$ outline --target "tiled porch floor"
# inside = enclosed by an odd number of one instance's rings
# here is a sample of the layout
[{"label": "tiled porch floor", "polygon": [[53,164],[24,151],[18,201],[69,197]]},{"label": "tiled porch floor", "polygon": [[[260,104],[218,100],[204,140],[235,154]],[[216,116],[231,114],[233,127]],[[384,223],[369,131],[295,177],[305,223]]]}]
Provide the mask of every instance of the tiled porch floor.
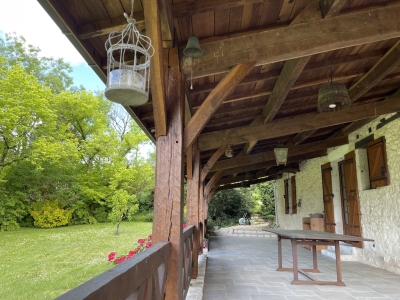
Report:
[{"label": "tiled porch floor", "polygon": [[[211,237],[206,270],[203,300],[226,299],[246,299],[250,300],[267,299],[285,300],[290,299],[305,299],[309,300],[316,299],[400,299],[400,275],[359,263],[355,262],[342,262],[343,276],[345,287],[324,285],[301,285],[297,286],[289,284],[293,279],[293,272],[277,272],[277,238],[254,238],[222,236],[223,237]],[[318,253],[318,267],[321,273],[312,275],[318,279],[336,281],[336,273],[335,260]],[[299,268],[312,268],[312,256],[311,251],[298,246]],[[291,243],[284,240],[282,244],[283,248],[283,267],[291,267]],[[299,274],[299,279],[307,279],[303,275]]]}]

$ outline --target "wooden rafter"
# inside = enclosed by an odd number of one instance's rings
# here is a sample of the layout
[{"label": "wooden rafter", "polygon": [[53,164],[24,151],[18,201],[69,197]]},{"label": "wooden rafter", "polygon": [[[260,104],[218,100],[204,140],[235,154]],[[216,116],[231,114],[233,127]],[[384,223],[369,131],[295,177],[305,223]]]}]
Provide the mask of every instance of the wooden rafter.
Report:
[{"label": "wooden rafter", "polygon": [[158,0],[159,9],[160,15],[161,26],[162,36],[163,45],[168,48],[172,48],[173,46],[174,32],[174,27],[171,6],[170,1],[166,0]]},{"label": "wooden rafter", "polygon": [[[237,37],[202,45],[204,56],[193,62],[191,68],[193,72],[202,71],[203,75],[206,70],[212,71],[217,68],[230,66],[234,64],[247,62],[251,60],[256,61],[258,65],[280,61],[284,61],[292,58],[312,55],[323,51],[325,52],[366,43],[375,42],[400,36],[400,5],[392,5],[392,6],[337,16],[333,18],[319,20],[304,24],[300,24]],[[186,68],[185,73],[191,70]]]},{"label": "wooden rafter", "polygon": [[342,8],[347,2],[347,0],[320,0],[319,3],[321,10],[322,15],[324,18],[328,18],[334,16],[338,14]]},{"label": "wooden rafter", "polygon": [[207,195],[209,194],[211,190],[214,186],[217,181],[221,178],[223,171],[224,170],[220,170],[215,173],[206,185],[204,190],[204,194]]},{"label": "wooden rafter", "polygon": [[358,99],[370,89],[374,86],[386,76],[393,71],[396,67],[400,65],[400,40],[369,70],[369,71],[349,89],[349,95],[352,102],[354,102]]},{"label": "wooden rafter", "polygon": [[[327,66],[333,67],[348,63],[355,62],[361,62],[380,57],[381,57],[390,49],[378,49],[370,51],[336,58],[329,59],[322,61],[317,62],[309,63],[305,66],[304,71],[311,71],[309,70],[317,71],[322,69],[325,70]],[[280,74],[280,70],[271,70],[265,73],[253,74],[245,77],[237,86],[240,86],[261,81],[272,80],[278,78]],[[194,85],[193,89],[189,93],[190,97],[204,92],[208,92],[212,90],[217,86],[218,82],[214,83],[210,83],[201,85]]]},{"label": "wooden rafter", "polygon": [[232,144],[230,145],[245,143],[248,141],[265,139],[287,135],[309,130],[322,128],[377,116],[389,113],[400,111],[400,97],[396,97],[383,102],[378,102],[355,106],[342,111],[313,115],[306,115],[297,117],[290,119],[284,119],[261,125],[255,126],[249,126],[241,128],[222,131],[209,134],[203,136],[199,136],[199,142],[198,146],[201,151],[214,149],[226,144]]},{"label": "wooden rafter", "polygon": [[217,161],[225,151],[227,149],[227,145],[223,145],[214,153],[204,166],[201,171],[200,177],[200,181],[203,182],[210,170]]},{"label": "wooden rafter", "polygon": [[239,82],[251,71],[254,66],[254,62],[251,62],[235,66],[218,85],[210,94],[203,103],[200,109],[196,111],[196,112],[190,120],[187,125],[184,132],[184,150],[185,152],[193,142],[195,138],[199,135],[201,131],[212,116],[212,115],[218,108],[222,103],[229,93],[234,89],[235,85]]},{"label": "wooden rafter", "polygon": [[[267,161],[275,161],[275,156],[274,151],[266,151],[268,152],[259,153],[238,158],[234,158],[218,162],[214,165],[211,171],[224,170],[238,167],[256,163],[261,163]],[[333,139],[328,139],[322,142],[315,142],[289,148],[288,157],[291,157],[299,155],[317,151],[322,150],[329,148],[343,145],[348,143],[348,139],[347,136],[337,138]]]},{"label": "wooden rafter", "polygon": [[[237,167],[224,170],[222,176],[232,175],[232,174],[245,172],[256,171],[269,168],[276,166],[276,163],[275,158],[274,160],[262,162],[263,163],[257,163],[244,166]],[[299,155],[291,157],[288,158],[288,164],[301,162],[307,159],[311,159],[319,157],[326,156],[327,154],[327,149]],[[207,177],[211,177],[216,173],[210,173]]]},{"label": "wooden rafter", "polygon": [[151,87],[154,116],[156,137],[163,135],[166,135],[167,131],[166,108],[165,104],[164,81],[164,75],[162,71],[164,70],[164,59],[163,57],[164,53],[161,41],[160,14],[158,7],[158,0],[149,0],[145,2],[144,9],[144,13],[146,21],[146,33],[151,39],[155,51],[150,68],[151,76]]}]

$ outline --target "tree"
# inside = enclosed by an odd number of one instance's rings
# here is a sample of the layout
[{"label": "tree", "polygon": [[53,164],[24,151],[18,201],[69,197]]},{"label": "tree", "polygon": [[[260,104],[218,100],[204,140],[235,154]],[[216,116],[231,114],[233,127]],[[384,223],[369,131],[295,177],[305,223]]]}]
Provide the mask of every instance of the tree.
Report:
[{"label": "tree", "polygon": [[73,82],[72,77],[68,74],[72,72],[72,66],[65,62],[60,58],[58,59],[40,56],[40,49],[29,44],[27,45],[25,39],[21,36],[17,36],[14,34],[5,34],[5,40],[0,38],[0,55],[5,57],[8,66],[21,66],[27,74],[34,76],[40,84],[49,87],[53,93],[57,94],[70,88]]},{"label": "tree", "polygon": [[209,222],[211,226],[215,225],[220,226],[230,226],[238,223],[239,218],[241,218],[245,213],[250,214],[250,210],[247,206],[246,201],[247,200],[240,191],[235,189],[225,190],[219,192],[214,196],[210,202],[208,209]]},{"label": "tree", "polygon": [[261,214],[265,216],[271,215],[275,215],[275,209],[274,188],[274,183],[269,181],[270,182],[266,182],[258,184],[256,190],[257,197],[262,200]]}]

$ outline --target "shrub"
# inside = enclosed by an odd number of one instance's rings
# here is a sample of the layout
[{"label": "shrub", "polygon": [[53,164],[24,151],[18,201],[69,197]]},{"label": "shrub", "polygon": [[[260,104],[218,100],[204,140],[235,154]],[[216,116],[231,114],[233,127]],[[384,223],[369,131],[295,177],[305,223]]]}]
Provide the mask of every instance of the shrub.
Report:
[{"label": "shrub", "polygon": [[57,200],[51,201],[47,200],[42,202],[36,202],[32,204],[32,210],[29,211],[34,219],[34,226],[42,228],[51,228],[63,226],[68,224],[72,216],[73,210],[66,210],[60,207],[59,201]]},{"label": "shrub", "polygon": [[97,221],[95,217],[94,217],[90,214],[88,205],[83,201],[76,201],[71,207],[72,212],[73,210],[71,221],[70,219],[69,224],[74,225],[95,224],[97,223]]},{"label": "shrub", "polygon": [[152,210],[145,212],[140,212],[135,214],[130,217],[130,221],[141,222],[152,222],[153,220],[153,214],[154,214]]}]

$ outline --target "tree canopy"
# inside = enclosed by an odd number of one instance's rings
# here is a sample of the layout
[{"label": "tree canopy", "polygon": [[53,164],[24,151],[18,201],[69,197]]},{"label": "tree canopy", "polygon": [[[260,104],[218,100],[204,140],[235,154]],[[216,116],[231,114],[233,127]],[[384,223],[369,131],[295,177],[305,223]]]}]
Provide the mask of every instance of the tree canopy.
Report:
[{"label": "tree canopy", "polygon": [[21,226],[33,226],[33,218],[44,206],[40,204],[46,202],[47,207],[52,207],[59,213],[72,212],[68,224],[82,224],[111,220],[119,222],[138,210],[141,197],[148,197],[154,185],[154,166],[150,158],[141,155],[142,148],[150,144],[145,134],[121,106],[112,105],[101,93],[95,93],[72,86],[71,66],[60,59],[40,57],[40,49],[26,44],[22,37],[7,35],[5,40],[0,41],[0,230],[13,230]]}]

